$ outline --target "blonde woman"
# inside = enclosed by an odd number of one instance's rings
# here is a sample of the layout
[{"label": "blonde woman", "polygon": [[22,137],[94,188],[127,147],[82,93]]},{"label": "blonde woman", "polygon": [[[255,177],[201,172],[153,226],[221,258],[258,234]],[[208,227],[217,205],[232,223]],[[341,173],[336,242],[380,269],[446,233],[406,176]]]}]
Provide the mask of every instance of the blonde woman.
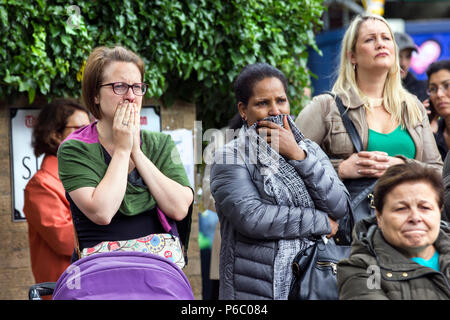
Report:
[{"label": "blonde woman", "polygon": [[354,124],[363,144],[363,151],[356,153],[343,123],[334,99],[330,94],[323,94],[316,97],[302,111],[296,120],[296,124],[306,137],[318,143],[330,158],[336,171],[341,179],[370,178],[378,178],[392,165],[408,162],[416,162],[442,170],[442,161],[432,133],[425,109],[419,100],[402,87],[397,48],[391,28],[383,17],[372,15],[359,15],[354,18],[344,36],[342,43],[339,72],[337,79],[332,89],[333,93],[340,97],[347,110],[348,115]]}]

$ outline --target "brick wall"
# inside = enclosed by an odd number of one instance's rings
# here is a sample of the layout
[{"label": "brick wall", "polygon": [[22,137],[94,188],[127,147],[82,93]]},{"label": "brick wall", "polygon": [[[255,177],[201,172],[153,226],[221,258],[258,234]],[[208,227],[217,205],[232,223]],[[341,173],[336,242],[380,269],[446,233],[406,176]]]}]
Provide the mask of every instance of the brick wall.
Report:
[{"label": "brick wall", "polygon": [[[201,273],[200,250],[198,244],[198,206],[196,203],[194,206],[191,233],[188,251],[188,265],[183,269],[190,282],[196,299],[202,299],[202,286]],[[163,130],[173,130],[179,128],[184,128],[192,130],[194,136],[194,123],[196,115],[195,105],[177,101],[173,106],[162,110],[161,117],[162,121],[161,125]],[[195,151],[195,142],[194,145],[194,155]],[[193,141],[196,141],[195,136]]]},{"label": "brick wall", "polygon": [[[27,293],[29,286],[33,283],[34,279],[30,267],[30,261],[28,241],[28,231],[26,222],[12,222],[11,174],[10,165],[10,125],[8,108],[5,103],[0,103],[0,207],[0,299],[28,299]],[[27,101],[21,100],[15,103],[15,106],[25,106]]]},{"label": "brick wall", "polygon": [[[0,102],[0,220],[0,300],[9,299],[13,300],[28,299],[28,288],[35,282],[31,271],[28,238],[27,222],[12,222],[11,172],[9,116],[8,107],[24,107],[28,105],[26,97],[22,97],[12,103]],[[192,229],[188,254],[189,258],[189,264],[184,270],[192,286],[196,299],[201,299],[201,279],[200,256],[198,244],[198,209],[196,205],[194,207]],[[191,129],[194,134],[195,105],[181,102],[177,102],[173,107],[164,108],[161,112],[162,129],[171,130],[181,128]],[[38,106],[46,101],[37,99],[34,104]]]}]

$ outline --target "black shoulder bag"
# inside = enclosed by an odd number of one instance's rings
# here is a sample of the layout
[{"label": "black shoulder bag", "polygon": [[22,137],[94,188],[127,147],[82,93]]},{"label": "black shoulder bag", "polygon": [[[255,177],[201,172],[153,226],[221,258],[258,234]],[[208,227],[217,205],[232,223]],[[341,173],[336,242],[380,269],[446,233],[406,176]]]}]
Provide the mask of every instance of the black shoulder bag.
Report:
[{"label": "black shoulder bag", "polygon": [[[361,178],[357,179],[345,179],[343,182],[350,194],[351,200],[351,206],[353,211],[353,215],[355,219],[354,224],[358,221],[371,216],[374,215],[374,210],[372,206],[373,194],[372,195],[373,189],[377,181],[377,178]],[[327,93],[333,96],[335,100],[343,121],[343,123],[348,133],[357,152],[359,152],[363,150],[361,139],[353,123],[346,112],[346,108],[340,98],[332,93],[328,92]]]},{"label": "black shoulder bag", "polygon": [[338,300],[337,275],[337,263],[341,260],[349,257],[352,246],[346,246],[336,245],[332,237],[325,243],[323,239],[318,238],[312,246],[300,251],[293,260],[292,267],[293,276],[290,288],[290,292],[288,298],[290,300]]},{"label": "black shoulder bag", "polygon": [[[314,245],[300,251],[294,259],[292,264],[293,278],[288,299],[293,300],[338,300],[337,277],[337,263],[341,260],[349,257],[351,249],[351,234],[353,227],[356,222],[373,214],[373,210],[371,206],[372,194],[373,188],[376,182],[377,178],[363,178],[361,179],[346,179],[344,183],[350,193],[351,201],[351,214],[345,217],[339,223],[339,230],[337,236],[340,234],[348,245],[336,245],[333,239],[329,239],[326,244],[323,239],[316,239]],[[333,96],[336,101],[339,110],[344,124],[357,152],[362,151],[362,143],[358,133],[353,123],[348,116],[345,108],[340,98],[331,93],[327,92]]]}]

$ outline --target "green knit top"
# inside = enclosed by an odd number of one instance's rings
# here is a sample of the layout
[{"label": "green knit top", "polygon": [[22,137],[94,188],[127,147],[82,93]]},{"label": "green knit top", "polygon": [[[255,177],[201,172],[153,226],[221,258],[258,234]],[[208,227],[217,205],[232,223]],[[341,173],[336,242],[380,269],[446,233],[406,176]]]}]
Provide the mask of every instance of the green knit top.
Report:
[{"label": "green knit top", "polygon": [[[96,125],[97,121],[74,132],[61,144],[58,150],[58,163],[59,175],[65,189],[68,192],[84,187],[96,187],[100,182],[104,176],[108,167],[104,155],[101,144],[98,139],[98,134]],[[164,175],[184,186],[190,186],[185,170],[176,147],[170,135],[158,132],[152,132],[141,130],[141,148],[143,152]],[[128,181],[125,195],[119,210],[123,214],[131,216],[144,212],[155,207],[156,202],[145,184],[133,184]]]}]

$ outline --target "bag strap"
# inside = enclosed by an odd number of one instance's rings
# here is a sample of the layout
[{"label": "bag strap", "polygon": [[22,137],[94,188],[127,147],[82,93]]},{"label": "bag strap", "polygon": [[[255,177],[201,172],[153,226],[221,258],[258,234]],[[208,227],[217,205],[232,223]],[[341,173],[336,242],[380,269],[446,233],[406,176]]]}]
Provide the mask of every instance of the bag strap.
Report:
[{"label": "bag strap", "polygon": [[336,103],[339,111],[343,121],[343,123],[357,152],[363,151],[363,147],[361,139],[354,125],[354,124],[349,117],[347,113],[347,108],[344,106],[342,101],[339,96],[331,92],[327,92],[325,93],[332,95]]},{"label": "bag strap", "polygon": [[[331,92],[325,92],[331,95],[335,101],[341,116],[345,128],[350,137],[351,140],[357,152],[363,151],[363,145],[360,136],[357,131],[353,122],[349,117],[347,111],[347,107],[343,103],[341,99],[338,95]],[[376,181],[368,187],[358,196],[354,199],[351,200],[351,208],[355,207],[371,193],[376,182]],[[356,216],[356,213],[352,208],[350,216],[352,220],[351,223],[354,227],[355,222],[359,220]]]},{"label": "bag strap", "polygon": [[73,229],[74,233],[74,248],[77,254],[79,260],[81,257],[81,253],[79,243],[77,232],[75,226],[75,225],[72,220]]}]

